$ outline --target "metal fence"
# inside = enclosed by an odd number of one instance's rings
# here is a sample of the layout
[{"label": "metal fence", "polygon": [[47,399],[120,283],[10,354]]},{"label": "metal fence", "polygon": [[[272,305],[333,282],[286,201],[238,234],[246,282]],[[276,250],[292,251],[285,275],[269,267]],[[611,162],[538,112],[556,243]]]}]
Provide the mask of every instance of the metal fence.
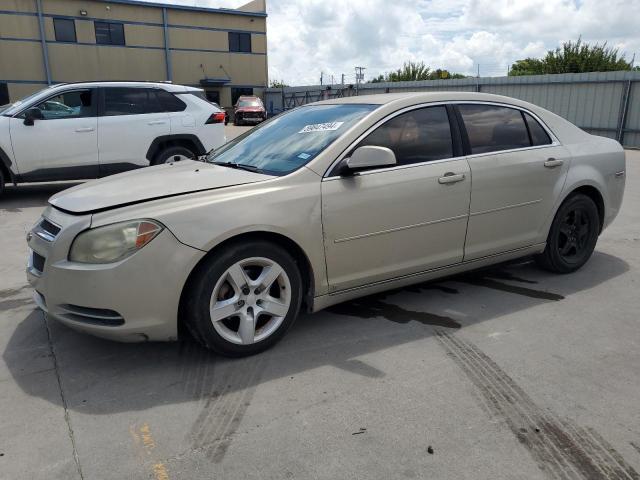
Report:
[{"label": "metal fence", "polygon": [[448,80],[361,84],[357,93],[355,85],[323,85],[277,88],[266,89],[264,93],[265,105],[272,114],[311,102],[348,96],[408,91],[476,91],[504,95],[524,100],[552,111],[591,133],[614,138],[627,147],[640,147],[640,72],[623,71],[511,77],[471,78]]}]

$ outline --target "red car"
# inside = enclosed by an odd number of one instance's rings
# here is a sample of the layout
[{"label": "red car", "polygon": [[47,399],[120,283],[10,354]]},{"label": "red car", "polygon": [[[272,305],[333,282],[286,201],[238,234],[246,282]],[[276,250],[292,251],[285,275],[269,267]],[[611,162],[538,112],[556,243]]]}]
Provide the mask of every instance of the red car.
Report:
[{"label": "red car", "polygon": [[257,124],[267,119],[267,112],[260,98],[253,96],[240,96],[234,107],[234,121],[235,125],[253,124]]}]

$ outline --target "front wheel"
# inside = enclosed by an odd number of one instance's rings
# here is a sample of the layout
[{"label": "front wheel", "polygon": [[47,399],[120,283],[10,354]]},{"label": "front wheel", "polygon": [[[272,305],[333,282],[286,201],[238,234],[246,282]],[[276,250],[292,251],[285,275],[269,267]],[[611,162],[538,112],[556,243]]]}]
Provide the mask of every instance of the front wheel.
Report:
[{"label": "front wheel", "polygon": [[163,150],[156,156],[154,160],[153,165],[157,165],[171,162],[191,159],[195,159],[196,157],[195,153],[188,148],[180,146],[172,146],[174,147],[169,147]]},{"label": "front wheel", "polygon": [[206,347],[224,355],[237,357],[251,355],[265,350],[282,338],[297,316],[302,301],[302,285],[300,273],[295,262],[287,252],[274,244],[259,241],[239,244],[224,249],[213,256],[198,269],[190,281],[185,307],[185,322],[193,337]]},{"label": "front wheel", "polygon": [[571,273],[582,267],[592,255],[600,232],[600,222],[598,209],[592,199],[582,194],[573,194],[560,207],[554,219],[547,240],[545,251],[536,257],[537,263],[544,269],[557,273]]}]

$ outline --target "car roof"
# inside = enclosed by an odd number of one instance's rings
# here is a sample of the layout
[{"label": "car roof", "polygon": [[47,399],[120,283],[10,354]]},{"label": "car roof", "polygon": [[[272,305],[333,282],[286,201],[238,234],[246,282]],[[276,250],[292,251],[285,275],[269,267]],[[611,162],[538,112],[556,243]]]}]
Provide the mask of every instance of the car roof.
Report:
[{"label": "car roof", "polygon": [[53,85],[51,88],[73,87],[74,88],[105,86],[114,87],[150,87],[159,88],[167,91],[174,92],[203,91],[201,88],[176,84],[165,82],[154,82],[132,81],[89,81],[85,82],[64,83]]},{"label": "car roof", "polygon": [[401,104],[402,106],[416,104],[433,102],[460,101],[478,101],[502,103],[528,107],[532,104],[509,97],[491,94],[474,92],[446,91],[439,91],[437,92],[408,92],[354,96],[337,98],[315,102],[307,105],[364,104],[384,105],[389,104]]}]

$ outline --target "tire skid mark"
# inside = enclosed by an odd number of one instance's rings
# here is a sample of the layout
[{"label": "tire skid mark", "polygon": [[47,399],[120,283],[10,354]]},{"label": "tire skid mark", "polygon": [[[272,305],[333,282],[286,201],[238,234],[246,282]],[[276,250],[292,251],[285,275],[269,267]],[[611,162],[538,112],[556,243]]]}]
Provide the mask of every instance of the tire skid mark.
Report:
[{"label": "tire skid mark", "polygon": [[[534,420],[522,412],[515,402],[508,400],[511,398],[508,393],[504,391],[508,387],[499,379],[490,380],[491,375],[487,376],[481,365],[473,369],[476,360],[458,347],[450,336],[445,340],[439,337],[440,342],[444,344],[448,352],[479,389],[481,393],[488,401],[488,405],[492,412],[505,420],[517,439],[535,453],[534,458],[541,469],[549,473],[553,479],[573,479],[580,478],[577,473],[566,463],[558,449],[538,438],[525,436],[521,430],[527,431],[526,426],[531,426]],[[448,340],[453,344],[451,349],[444,342]],[[509,405],[513,409],[505,411]]]},{"label": "tire skid mark", "polygon": [[538,407],[523,389],[490,358],[475,345],[453,334],[438,330],[436,337],[447,353],[480,391],[492,413],[503,418],[520,443],[526,447],[540,468],[551,478],[563,480],[572,479],[640,480],[640,476],[609,443],[592,428],[583,428],[566,419],[562,420],[554,414]]},{"label": "tire skid mark", "polygon": [[264,359],[251,359],[242,363],[236,362],[228,364],[228,368],[222,376],[214,379],[212,375],[205,376],[205,382],[209,383],[209,388],[201,387],[203,394],[200,398],[202,406],[189,435],[193,451],[202,451],[213,462],[218,463],[222,461],[231,443],[233,435],[239,426],[249,406],[265,364]]}]

